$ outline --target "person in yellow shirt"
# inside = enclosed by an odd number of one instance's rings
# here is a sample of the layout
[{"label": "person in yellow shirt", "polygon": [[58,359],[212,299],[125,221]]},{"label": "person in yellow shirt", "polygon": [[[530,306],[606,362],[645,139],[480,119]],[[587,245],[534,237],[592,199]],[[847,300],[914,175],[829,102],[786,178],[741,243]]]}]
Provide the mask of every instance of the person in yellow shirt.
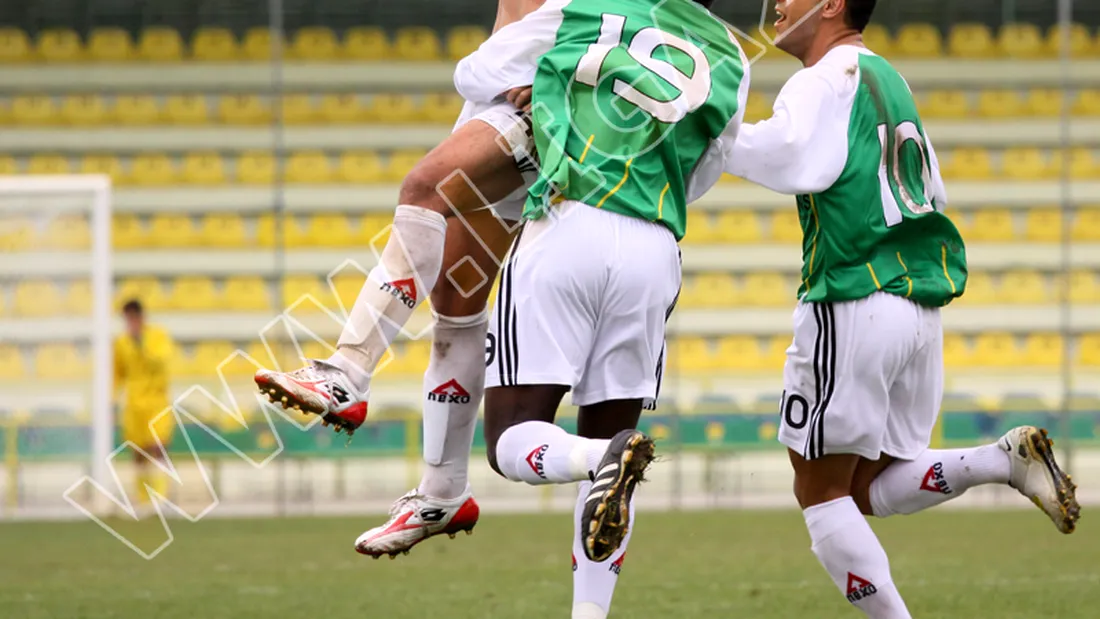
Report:
[{"label": "person in yellow shirt", "polygon": [[[159,460],[164,461],[166,457],[165,450],[171,442],[175,427],[174,416],[170,413],[161,414],[169,407],[169,367],[174,345],[170,336],[162,327],[146,324],[142,304],[137,300],[129,300],[122,309],[126,332],[116,339],[114,346],[114,368],[116,403],[120,415],[123,441],[130,442]],[[163,472],[139,453],[135,452],[137,496],[141,504],[150,505],[149,486],[158,494],[164,495],[167,489],[167,480]]]}]

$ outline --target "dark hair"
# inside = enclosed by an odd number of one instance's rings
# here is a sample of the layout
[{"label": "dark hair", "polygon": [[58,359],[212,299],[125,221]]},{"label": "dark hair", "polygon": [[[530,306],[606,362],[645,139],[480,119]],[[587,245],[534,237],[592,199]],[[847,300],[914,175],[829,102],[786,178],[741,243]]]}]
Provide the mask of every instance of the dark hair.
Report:
[{"label": "dark hair", "polygon": [[848,26],[862,33],[870,21],[870,20],[876,5],[877,0],[846,0],[846,7],[845,20]]},{"label": "dark hair", "polygon": [[124,304],[121,311],[125,314],[134,314],[141,315],[143,312],[143,307],[140,301],[136,299],[131,299]]}]

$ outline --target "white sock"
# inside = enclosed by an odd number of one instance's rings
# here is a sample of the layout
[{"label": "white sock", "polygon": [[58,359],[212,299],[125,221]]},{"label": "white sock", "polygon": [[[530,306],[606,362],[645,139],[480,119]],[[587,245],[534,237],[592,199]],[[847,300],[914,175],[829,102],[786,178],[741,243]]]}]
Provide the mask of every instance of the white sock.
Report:
[{"label": "white sock", "polygon": [[560,484],[588,480],[605,453],[610,441],[584,438],[569,434],[556,425],[539,421],[528,421],[508,428],[499,438],[496,449],[498,466],[505,477],[514,481],[520,481],[535,485],[555,483]]},{"label": "white sock", "polygon": [[476,428],[479,407],[484,393],[485,371],[484,356],[488,317],[487,310],[474,316],[462,317],[436,316],[429,364],[424,379],[423,430],[423,455],[426,466],[418,489],[427,496],[445,499],[457,498],[467,488],[470,453]]},{"label": "white sock", "polygon": [[[390,238],[381,254],[379,262],[370,272],[354,304],[337,344],[338,351],[329,361],[347,372],[357,388],[364,392],[369,388],[370,377],[390,344],[416,308],[431,293],[441,269],[447,221],[441,214],[418,206],[403,205],[396,208]],[[363,371],[348,371],[349,366]]]},{"label": "white sock", "polygon": [[583,481],[578,486],[578,498],[575,509],[574,520],[573,563],[573,604],[572,619],[604,619],[610,611],[611,602],[629,542],[632,534],[636,516],[634,504],[630,504],[632,526],[627,532],[620,547],[607,561],[598,563],[590,561],[585,555],[581,531],[579,527],[586,499],[592,485],[591,481]]},{"label": "white sock", "polygon": [[900,514],[912,514],[961,496],[969,488],[979,485],[993,483],[1008,484],[1011,463],[1009,457],[997,443],[967,449],[927,450],[912,461],[897,461],[891,464],[871,483],[869,495],[874,515],[883,517]]},{"label": "white sock", "polygon": [[910,619],[911,617],[892,580],[887,556],[876,536],[851,497],[844,497],[807,508],[803,512],[812,543],[812,550],[837,586],[850,602],[872,619]]}]

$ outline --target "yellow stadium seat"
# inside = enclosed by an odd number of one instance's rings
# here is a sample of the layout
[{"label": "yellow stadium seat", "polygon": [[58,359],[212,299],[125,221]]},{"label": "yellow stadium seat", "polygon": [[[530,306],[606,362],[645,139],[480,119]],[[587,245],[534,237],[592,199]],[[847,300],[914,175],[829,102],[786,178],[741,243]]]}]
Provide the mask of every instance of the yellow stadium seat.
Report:
[{"label": "yellow stadium seat", "polygon": [[29,219],[5,219],[0,227],[0,249],[7,251],[19,251],[27,249],[32,246],[36,231],[36,227],[35,223]]},{"label": "yellow stadium seat", "polygon": [[124,279],[116,288],[116,306],[120,308],[127,302],[131,300],[139,300],[146,308],[154,310],[166,309],[168,305],[163,286],[155,277],[143,276]]},{"label": "yellow stadium seat", "polygon": [[753,272],[746,275],[743,284],[742,300],[744,304],[752,306],[770,307],[787,306],[792,304],[795,299],[795,292],[787,283],[783,275],[777,272]]},{"label": "yellow stadium seat", "polygon": [[967,238],[974,241],[1005,242],[1013,240],[1016,236],[1014,228],[1013,216],[1010,210],[999,208],[982,208],[974,213],[967,231]]},{"label": "yellow stadium seat", "polygon": [[332,168],[328,156],[320,151],[294,152],[287,160],[285,172],[286,180],[291,183],[304,184],[325,184],[331,181],[332,175]]},{"label": "yellow stadium seat", "polygon": [[11,101],[9,98],[4,100],[0,100],[0,126],[4,126],[12,124],[13,119]]},{"label": "yellow stadium seat", "polygon": [[113,184],[118,185],[125,184],[127,180],[120,161],[117,157],[107,154],[90,154],[82,157],[80,164],[79,170],[81,174],[101,174],[109,176]]},{"label": "yellow stadium seat", "polygon": [[37,47],[38,56],[48,62],[68,63],[82,60],[85,56],[83,46],[79,36],[74,30],[66,29],[43,30],[38,36]]},{"label": "yellow stadium seat", "polygon": [[24,280],[15,285],[13,310],[15,315],[23,317],[34,318],[46,317],[59,315],[63,310],[63,298],[57,285],[54,281]]},{"label": "yellow stadium seat", "polygon": [[[1073,23],[1070,28],[1070,55],[1075,58],[1095,56],[1098,50],[1087,26],[1079,23]],[[1051,57],[1056,57],[1062,55],[1063,37],[1063,32],[1061,24],[1057,24],[1049,28],[1045,43],[1046,54]]]},{"label": "yellow stadium seat", "polygon": [[263,27],[259,28],[250,28],[245,34],[241,47],[241,52],[245,59],[259,61],[267,61],[271,59],[272,55],[272,32],[268,28]]},{"label": "yellow stadium seat", "polygon": [[25,32],[17,28],[8,27],[0,28],[0,64],[20,63],[30,60],[32,55],[31,44],[29,39]]},{"label": "yellow stadium seat", "polygon": [[98,28],[91,32],[88,43],[88,55],[92,60],[110,62],[124,62],[132,59],[135,55],[133,42],[129,33],[121,28]]},{"label": "yellow stadium seat", "polygon": [[394,182],[400,182],[427,153],[423,150],[402,150],[391,153],[387,168],[387,175],[389,179]]},{"label": "yellow stadium seat", "polygon": [[430,348],[430,343],[426,341],[405,341],[390,347],[394,355],[393,360],[387,364],[383,363],[381,367],[383,371],[392,376],[421,376],[426,370],[429,358]]},{"label": "yellow stadium seat", "polygon": [[92,311],[92,305],[93,297],[90,280],[79,280],[78,281],[70,282],[64,295],[63,312],[68,315],[79,316],[88,316]]},{"label": "yellow stadium seat", "polygon": [[460,26],[450,30],[447,36],[447,56],[454,61],[460,60],[474,51],[489,37],[485,29],[478,26]]},{"label": "yellow stadium seat", "polygon": [[45,248],[65,250],[85,250],[89,248],[91,243],[91,232],[88,221],[82,215],[61,215],[51,219],[39,237],[39,245]]},{"label": "yellow stadium seat", "polygon": [[225,282],[224,294],[226,309],[238,311],[265,311],[270,309],[271,303],[268,287],[262,278],[254,276],[238,276],[229,278]]},{"label": "yellow stadium seat", "polygon": [[1055,208],[1036,208],[1028,211],[1026,217],[1026,227],[1025,236],[1027,240],[1037,242],[1056,242],[1061,239],[1063,220],[1061,211]]},{"label": "yellow stadium seat", "polygon": [[1087,116],[1100,116],[1100,90],[1086,90],[1079,91],[1073,103],[1072,112],[1074,115]]},{"label": "yellow stadium seat", "polygon": [[330,285],[339,304],[341,309],[349,312],[362,289],[365,282],[365,276],[357,271],[353,270],[345,270],[338,274],[330,280]]},{"label": "yellow stadium seat", "polygon": [[91,126],[105,124],[108,117],[106,105],[101,97],[93,95],[77,95],[65,97],[61,109],[61,118],[66,124],[77,126]]},{"label": "yellow stadium seat", "polygon": [[717,356],[707,340],[700,337],[679,337],[669,344],[669,371],[674,372],[706,372],[715,370],[720,363]]},{"label": "yellow stadium seat", "polygon": [[1025,104],[1025,113],[1030,116],[1050,117],[1061,115],[1064,102],[1064,91],[1057,89],[1034,89],[1028,92]]},{"label": "yellow stadium seat", "polygon": [[246,229],[244,221],[240,216],[233,213],[220,212],[208,214],[202,218],[198,234],[199,238],[198,242],[205,246],[227,248],[243,248],[247,246],[246,235]]},{"label": "yellow stadium seat", "polygon": [[977,305],[989,305],[997,302],[997,292],[993,284],[992,279],[988,273],[979,271],[969,273],[965,292],[961,299],[962,303]]},{"label": "yellow stadium seat", "polygon": [[318,114],[322,120],[330,124],[355,124],[363,121],[367,115],[367,108],[357,94],[345,93],[347,94],[332,94],[323,96],[319,105]]},{"label": "yellow stadium seat", "polygon": [[256,95],[238,94],[221,96],[218,100],[217,114],[220,121],[227,124],[240,125],[252,125],[269,124],[272,119],[270,107],[266,102]]},{"label": "yellow stadium seat", "polygon": [[307,94],[292,94],[283,96],[280,106],[280,110],[281,122],[287,125],[303,125],[315,122],[317,118],[317,111],[314,106],[312,97]]},{"label": "yellow stadium seat", "polygon": [[893,52],[893,42],[889,31],[883,26],[879,24],[869,24],[864,30],[862,34],[863,43],[867,48],[872,50],[877,54],[881,56],[890,56]]},{"label": "yellow stadium seat", "polygon": [[696,209],[688,209],[686,223],[686,235],[684,242],[691,244],[704,244],[717,242],[717,236],[713,213]]},{"label": "yellow stadium seat", "polygon": [[339,54],[339,44],[333,31],[327,27],[313,26],[301,28],[294,34],[289,52],[293,57],[301,60],[318,61],[332,60]]},{"label": "yellow stadium seat", "polygon": [[169,123],[180,125],[197,125],[209,122],[209,112],[206,98],[201,95],[173,95],[166,98],[163,114],[164,119]]},{"label": "yellow stadium seat", "polygon": [[14,158],[9,155],[0,155],[0,176],[7,175],[14,175],[18,173],[18,167]]},{"label": "yellow stadium seat", "polygon": [[786,243],[802,243],[803,235],[798,214],[792,209],[782,209],[774,213],[771,218],[771,228],[770,239],[775,242]]},{"label": "yellow stadium seat", "polygon": [[137,56],[143,60],[157,62],[179,62],[183,56],[183,42],[178,32],[174,29],[169,27],[154,26],[144,29],[139,37]]},{"label": "yellow stadium seat", "polygon": [[752,370],[758,368],[761,363],[760,346],[755,336],[739,335],[722,337],[718,343],[716,361],[719,369],[730,370]]},{"label": "yellow stadium seat", "polygon": [[116,98],[110,114],[110,119],[119,124],[125,125],[146,126],[158,124],[161,120],[161,111],[156,99],[151,96],[131,95],[121,95]]},{"label": "yellow stadium seat", "polygon": [[948,46],[949,53],[953,56],[965,58],[988,58],[996,55],[997,49],[991,32],[988,26],[978,23],[962,23],[954,26],[950,31]]},{"label": "yellow stadium seat", "polygon": [[993,166],[989,152],[981,148],[958,148],[951,152],[945,161],[941,156],[941,174],[948,179],[973,180],[986,180],[993,177]]},{"label": "yellow stadium seat", "polygon": [[983,367],[1003,367],[1019,365],[1022,360],[1022,355],[1016,344],[1014,337],[1010,333],[990,332],[978,334],[975,339],[974,346],[973,361],[975,365]]},{"label": "yellow stadium seat", "polygon": [[1002,155],[1002,172],[1004,176],[1016,180],[1038,180],[1050,178],[1058,174],[1058,169],[1048,160],[1043,152],[1036,148],[1025,147],[1021,148],[1009,148]]},{"label": "yellow stadium seat", "polygon": [[459,95],[451,93],[433,93],[424,96],[421,105],[421,114],[424,119],[430,122],[445,124],[453,124],[458,117],[463,106],[463,100]]},{"label": "yellow stadium seat", "polygon": [[944,334],[943,342],[944,346],[943,354],[945,366],[952,368],[968,367],[972,365],[973,361],[973,355],[972,350],[964,336],[952,333]]},{"label": "yellow stadium seat", "polygon": [[198,376],[234,375],[240,373],[247,364],[232,361],[233,356],[238,348],[228,341],[212,340],[198,342],[194,347],[192,353],[191,374]]},{"label": "yellow stadium seat", "polygon": [[931,24],[919,23],[904,24],[899,30],[894,49],[899,56],[922,58],[936,57],[941,55],[943,46],[942,37],[939,30]]},{"label": "yellow stadium seat", "polygon": [[268,185],[274,182],[275,168],[275,160],[269,152],[263,151],[255,151],[242,154],[236,162],[237,181],[243,184],[258,185]]},{"label": "yellow stadium seat", "polygon": [[[1093,179],[1100,178],[1100,162],[1093,154],[1091,148],[1074,148],[1070,153],[1069,160],[1070,176],[1075,179]],[[1060,170],[1056,170],[1055,173],[1060,173]]]},{"label": "yellow stadium seat", "polygon": [[381,161],[376,153],[368,151],[358,152],[350,151],[341,153],[335,175],[337,180],[344,183],[355,184],[373,184],[382,182],[384,178],[384,171]]},{"label": "yellow stadium seat", "polygon": [[175,280],[171,286],[169,302],[171,308],[182,311],[212,311],[221,309],[222,302],[216,286],[212,280],[206,277],[198,276],[185,276]]},{"label": "yellow stadium seat", "polygon": [[782,369],[786,360],[786,350],[791,346],[791,337],[788,335],[776,335],[767,339],[761,354],[761,368],[773,371],[777,371]]},{"label": "yellow stadium seat", "polygon": [[763,239],[760,224],[754,212],[747,210],[737,210],[735,211],[725,211],[718,214],[716,220],[716,238],[719,242],[743,244],[759,243]]},{"label": "yellow stadium seat", "polygon": [[117,249],[134,249],[144,247],[148,245],[147,233],[138,216],[127,214],[115,214],[112,219],[112,244]]},{"label": "yellow stadium seat", "polygon": [[732,275],[724,273],[700,273],[692,280],[692,292],[695,297],[693,305],[705,308],[726,308],[741,304],[744,300],[742,289],[738,287],[737,283]]},{"label": "yellow stadium seat", "polygon": [[223,160],[217,152],[211,151],[207,152],[198,152],[186,154],[183,160],[181,176],[182,181],[187,184],[212,186],[224,184],[226,180]]},{"label": "yellow stadium seat", "polygon": [[998,293],[998,298],[1002,303],[1011,304],[1039,304],[1049,302],[1051,299],[1042,275],[1038,271],[1030,270],[1013,270],[1005,273],[1001,278]]},{"label": "yellow stadium seat", "polygon": [[392,215],[367,214],[361,218],[358,230],[358,240],[356,244],[364,247],[369,246],[374,243],[380,251],[384,245],[384,238],[388,238],[387,230],[392,223]]},{"label": "yellow stadium seat", "polygon": [[1042,33],[1036,25],[1024,23],[1010,23],[1002,26],[997,39],[997,44],[999,55],[1012,58],[1025,59],[1039,58],[1045,54],[1045,44]]},{"label": "yellow stadium seat", "polygon": [[171,158],[164,154],[158,153],[144,153],[136,156],[131,162],[130,179],[133,184],[147,186],[161,186],[174,184],[179,179],[175,164]]},{"label": "yellow stadium seat", "polygon": [[983,116],[993,118],[1006,118],[1023,116],[1026,110],[1023,99],[1018,91],[1012,90],[985,90],[980,93],[978,100],[978,112]]},{"label": "yellow stadium seat", "polygon": [[385,59],[390,55],[390,43],[385,31],[379,27],[356,27],[349,29],[345,34],[342,55],[348,59],[374,61]]},{"label": "yellow stadium seat", "polygon": [[396,94],[377,94],[372,97],[370,106],[367,111],[368,120],[387,124],[412,122],[418,120],[419,112],[419,107],[412,95]]},{"label": "yellow stadium seat", "polygon": [[439,60],[441,55],[441,47],[439,39],[435,31],[426,27],[406,27],[398,30],[395,37],[392,52],[394,58],[399,60],[420,61],[432,61]]},{"label": "yellow stadium seat", "polygon": [[1072,224],[1072,233],[1071,238],[1076,241],[1082,241],[1095,242],[1100,241],[1100,207],[1086,208],[1078,210]]},{"label": "yellow stadium seat", "polygon": [[1100,283],[1097,279],[1097,274],[1088,270],[1081,269],[1072,271],[1069,278],[1069,296],[1072,303],[1100,303]]},{"label": "yellow stadium seat", "polygon": [[14,345],[0,345],[0,374],[7,380],[12,381],[26,377],[26,369],[22,353],[18,347]]},{"label": "yellow stadium seat", "polygon": [[1028,366],[1053,367],[1060,365],[1064,354],[1064,341],[1060,335],[1051,333],[1037,333],[1026,336],[1022,357],[1023,364]]},{"label": "yellow stadium seat", "polygon": [[358,240],[346,216],[339,214],[321,214],[311,216],[307,221],[303,242],[305,246],[322,247],[350,247],[356,245]]},{"label": "yellow stadium seat", "polygon": [[750,122],[755,122],[769,118],[772,114],[773,108],[771,99],[757,92],[750,92],[747,99],[744,120]]},{"label": "yellow stadium seat", "polygon": [[202,61],[229,61],[239,59],[240,51],[236,38],[229,29],[218,27],[203,27],[196,30],[193,36],[191,50],[193,58]]},{"label": "yellow stadium seat", "polygon": [[86,357],[80,353],[74,345],[65,343],[39,345],[36,351],[34,363],[35,367],[35,374],[40,378],[57,380],[83,378],[90,374],[90,365]]},{"label": "yellow stadium seat", "polygon": [[1094,367],[1100,367],[1100,333],[1091,333],[1081,337],[1078,344],[1078,359],[1081,364]]},{"label": "yellow stadium seat", "polygon": [[[259,245],[266,248],[273,247],[276,239],[275,235],[276,231],[275,220],[274,216],[269,214],[264,214],[259,217],[256,224],[256,240]],[[294,239],[294,232],[297,230],[295,221],[292,216],[286,215],[283,219],[281,232],[288,247]]]},{"label": "yellow stadium seat", "polygon": [[152,217],[150,223],[150,241],[153,246],[160,247],[189,247],[197,245],[200,239],[191,217],[183,214],[157,214]]},{"label": "yellow stadium seat", "polygon": [[318,309],[317,304],[325,308],[333,309],[337,306],[332,302],[331,295],[327,282],[313,275],[288,275],[283,278],[282,291],[282,302],[284,307],[289,308],[301,301],[294,309],[302,311],[310,311]]},{"label": "yellow stadium seat", "polygon": [[12,120],[17,125],[29,125],[38,126],[55,124],[59,119],[57,108],[53,98],[46,96],[16,96],[12,103]]},{"label": "yellow stadium seat", "polygon": [[26,172],[33,175],[56,175],[69,174],[71,170],[68,158],[60,155],[45,154],[41,155],[34,155],[29,159]]},{"label": "yellow stadium seat", "polygon": [[925,97],[921,106],[921,114],[931,118],[964,118],[970,115],[970,102],[966,92],[958,90],[938,91],[931,92]]}]

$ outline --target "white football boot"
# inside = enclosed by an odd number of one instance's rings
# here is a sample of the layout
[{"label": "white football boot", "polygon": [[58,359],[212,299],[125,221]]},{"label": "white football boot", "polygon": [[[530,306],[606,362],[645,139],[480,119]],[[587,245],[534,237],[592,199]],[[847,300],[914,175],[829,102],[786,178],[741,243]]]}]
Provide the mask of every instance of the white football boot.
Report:
[{"label": "white football boot", "polygon": [[1030,426],[1021,426],[1008,431],[999,441],[999,446],[1009,455],[1011,464],[1009,484],[1046,513],[1061,533],[1068,534],[1074,531],[1080,512],[1080,507],[1075,494],[1076,486],[1069,475],[1063,472],[1057,464],[1052,447],[1053,443],[1047,436],[1047,430]]},{"label": "white football boot", "polygon": [[390,518],[385,524],[367,531],[356,540],[355,548],[357,552],[377,559],[383,555],[389,555],[392,560],[399,553],[407,554],[413,546],[433,536],[447,534],[453,539],[458,532],[463,531],[470,535],[479,518],[480,510],[468,486],[459,497],[452,499],[440,499],[420,494],[418,489],[414,489],[396,501],[390,511]]},{"label": "white football boot", "polygon": [[337,433],[344,429],[349,437],[365,420],[367,413],[367,393],[359,393],[343,370],[325,361],[310,359],[307,366],[291,372],[283,372],[261,369],[256,372],[254,379],[261,392],[267,396],[271,402],[279,403],[286,409],[293,409],[321,416],[325,425],[332,424]]}]

